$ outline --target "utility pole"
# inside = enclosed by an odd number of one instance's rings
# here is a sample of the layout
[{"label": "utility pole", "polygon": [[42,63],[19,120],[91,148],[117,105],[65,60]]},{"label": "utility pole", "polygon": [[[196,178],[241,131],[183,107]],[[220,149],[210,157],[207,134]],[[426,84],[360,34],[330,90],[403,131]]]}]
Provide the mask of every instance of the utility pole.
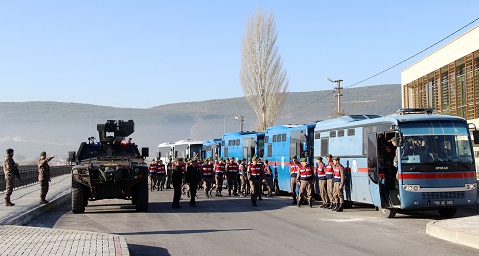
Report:
[{"label": "utility pole", "polygon": [[238,117],[235,117],[235,119],[239,120],[240,124],[240,132],[243,132],[244,119],[244,115],[240,115],[239,119]]},{"label": "utility pole", "polygon": [[341,116],[340,101],[340,97],[344,95],[342,94],[341,93],[341,89],[343,89],[340,85],[340,83],[344,80],[339,79],[337,80],[333,80],[327,77],[324,78],[330,82],[337,83],[337,89],[336,87],[337,93],[336,97],[337,95],[338,106],[337,113],[338,117]]}]

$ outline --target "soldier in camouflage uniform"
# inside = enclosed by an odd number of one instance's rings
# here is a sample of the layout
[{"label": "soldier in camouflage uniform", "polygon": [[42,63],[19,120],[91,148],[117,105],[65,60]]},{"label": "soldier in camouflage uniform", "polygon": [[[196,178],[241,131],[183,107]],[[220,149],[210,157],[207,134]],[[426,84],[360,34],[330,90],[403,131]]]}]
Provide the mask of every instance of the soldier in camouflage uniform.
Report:
[{"label": "soldier in camouflage uniform", "polygon": [[40,204],[45,204],[49,202],[45,199],[47,193],[49,189],[50,175],[50,167],[48,163],[48,162],[54,158],[54,156],[51,156],[47,158],[46,153],[47,152],[41,152],[40,154],[40,158],[38,161],[38,178],[40,185]]},{"label": "soldier in camouflage uniform", "polygon": [[7,154],[4,161],[3,167],[5,178],[5,184],[6,188],[5,193],[5,205],[8,206],[14,206],[15,204],[10,201],[10,198],[13,190],[14,182],[14,173],[18,167],[18,165],[13,159],[14,154],[14,150],[10,148],[6,150],[6,154]]}]

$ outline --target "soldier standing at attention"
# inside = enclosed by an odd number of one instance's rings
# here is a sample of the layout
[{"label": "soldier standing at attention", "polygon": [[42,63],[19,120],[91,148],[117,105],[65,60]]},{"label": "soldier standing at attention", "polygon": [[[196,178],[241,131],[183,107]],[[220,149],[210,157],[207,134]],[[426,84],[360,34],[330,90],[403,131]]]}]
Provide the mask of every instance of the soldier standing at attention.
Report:
[{"label": "soldier standing at attention", "polygon": [[334,208],[333,203],[334,202],[333,195],[333,178],[334,174],[333,167],[333,158],[331,154],[328,154],[326,158],[328,162],[326,165],[325,169],[325,173],[327,182],[327,192],[330,204],[329,203],[328,207],[323,207],[328,209],[332,209]]},{"label": "soldier standing at attention", "polygon": [[201,174],[198,165],[198,160],[194,157],[191,161],[191,165],[188,166],[186,171],[185,174],[185,181],[189,186],[191,198],[190,196],[190,206],[195,207],[196,207],[196,205],[195,201],[197,189],[201,179]]},{"label": "soldier standing at attention", "polygon": [[251,196],[252,204],[253,206],[257,206],[257,202],[258,194],[262,192],[260,191],[261,187],[262,181],[264,178],[264,172],[261,164],[258,163],[256,157],[252,157],[252,164],[248,166],[247,173],[251,188]]},{"label": "soldier standing at attention", "polygon": [[343,210],[344,199],[343,198],[344,174],[344,169],[342,165],[340,163],[340,158],[336,156],[333,160],[334,166],[333,164],[334,176],[333,180],[334,182],[334,191],[333,195],[335,207],[331,210],[338,212],[342,212]]},{"label": "soldier standing at attention", "polygon": [[207,158],[204,165],[203,164],[202,172],[202,176],[204,184],[204,190],[206,197],[210,198],[211,193],[213,177],[213,167],[212,160],[211,158]]},{"label": "soldier standing at attention", "polygon": [[152,159],[152,160],[149,166],[149,170],[150,186],[150,190],[152,191],[156,188],[157,184],[157,165],[155,159]]},{"label": "soldier standing at attention", "polygon": [[301,166],[297,161],[297,156],[293,156],[292,158],[292,162],[290,165],[290,178],[291,176],[290,182],[292,194],[293,201],[292,204],[296,204],[298,203],[297,198],[297,191],[296,189],[298,181],[297,179],[297,175],[299,171],[300,166]]},{"label": "soldier standing at attention", "polygon": [[[297,174],[297,178],[300,182],[300,186],[299,197],[300,199],[304,198],[305,194],[307,195],[308,203],[311,208],[312,206],[312,188],[314,184],[314,175],[313,171],[311,167],[307,162],[307,159],[303,157],[303,158],[300,159],[301,166],[298,173]],[[302,200],[298,200],[297,204],[299,208],[301,203],[300,201]]]},{"label": "soldier standing at attention", "polygon": [[173,170],[172,171],[172,181],[174,192],[172,208],[182,208],[179,203],[181,197],[181,193],[183,176],[182,169],[183,163],[183,159],[181,158],[177,158],[176,160],[176,164]]},{"label": "soldier standing at attention", "polygon": [[166,179],[166,168],[164,163],[163,165],[163,160],[158,160],[157,169],[157,188],[158,192],[160,190],[162,191],[164,187]]},{"label": "soldier standing at attention", "polygon": [[215,173],[216,191],[216,196],[223,196],[221,195],[223,184],[223,178],[225,170],[225,164],[223,160],[223,158],[219,158],[219,162],[215,164]]},{"label": "soldier standing at attention", "polygon": [[237,192],[238,188],[237,184],[238,182],[237,178],[238,174],[238,170],[239,168],[238,164],[234,161],[234,157],[230,157],[230,161],[226,165],[226,169],[228,184],[228,195],[231,196],[231,192],[233,189],[233,194],[234,196],[238,196]]},{"label": "soldier standing at attention", "polygon": [[41,152],[40,154],[40,158],[38,161],[38,178],[40,185],[40,204],[45,204],[49,202],[46,200],[46,196],[48,192],[49,188],[49,182],[51,181],[50,176],[50,167],[48,163],[50,161],[54,158],[54,156],[46,157],[46,152]]},{"label": "soldier standing at attention", "polygon": [[268,192],[268,197],[272,197],[273,176],[273,174],[271,168],[268,163],[269,162],[266,158],[266,160],[264,160],[264,177],[265,175],[264,181],[266,184],[266,185]]},{"label": "soldier standing at attention", "polygon": [[14,174],[17,170],[18,169],[18,165],[13,159],[14,154],[14,150],[10,148],[6,150],[6,156],[4,160],[3,168],[5,177],[5,184],[6,188],[5,193],[5,205],[8,206],[14,206],[15,204],[10,201],[10,198],[12,194],[14,183]]},{"label": "soldier standing at attention", "polygon": [[316,156],[315,170],[318,181],[320,195],[323,202],[321,208],[325,208],[329,207],[330,203],[329,198],[327,194],[327,184],[325,172],[325,165],[322,160],[322,156],[318,156],[317,158]]}]

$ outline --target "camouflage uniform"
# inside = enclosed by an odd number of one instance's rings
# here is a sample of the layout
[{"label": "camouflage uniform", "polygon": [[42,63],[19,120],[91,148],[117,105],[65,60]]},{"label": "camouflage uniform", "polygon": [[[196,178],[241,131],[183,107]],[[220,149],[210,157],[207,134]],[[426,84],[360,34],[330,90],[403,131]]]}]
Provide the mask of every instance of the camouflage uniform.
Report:
[{"label": "camouflage uniform", "polygon": [[[5,184],[6,188],[5,193],[5,205],[8,206],[12,206],[16,204],[11,203],[10,198],[12,194],[14,183],[14,171],[16,167],[17,169],[17,165],[13,159],[13,155],[12,157],[9,152],[10,149],[7,150],[7,155],[4,160],[3,168],[5,177]],[[13,152],[13,150],[10,151]]]},{"label": "camouflage uniform", "polygon": [[51,181],[50,176],[50,167],[48,163],[48,162],[54,158],[53,156],[46,158],[46,153],[42,152],[41,157],[38,161],[38,178],[40,185],[40,199],[41,199],[40,203],[44,204],[49,202],[45,199],[49,189],[49,182]]}]

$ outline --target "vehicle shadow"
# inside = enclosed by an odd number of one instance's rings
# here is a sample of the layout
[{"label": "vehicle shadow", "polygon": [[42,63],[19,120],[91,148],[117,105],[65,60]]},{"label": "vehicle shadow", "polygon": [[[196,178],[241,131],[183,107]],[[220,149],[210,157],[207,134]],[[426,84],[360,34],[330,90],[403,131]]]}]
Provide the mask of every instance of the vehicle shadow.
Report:
[{"label": "vehicle shadow", "polygon": [[128,244],[128,248],[130,253],[130,255],[150,255],[165,256],[169,256],[171,255],[166,248],[149,246],[144,245],[132,244]]}]

